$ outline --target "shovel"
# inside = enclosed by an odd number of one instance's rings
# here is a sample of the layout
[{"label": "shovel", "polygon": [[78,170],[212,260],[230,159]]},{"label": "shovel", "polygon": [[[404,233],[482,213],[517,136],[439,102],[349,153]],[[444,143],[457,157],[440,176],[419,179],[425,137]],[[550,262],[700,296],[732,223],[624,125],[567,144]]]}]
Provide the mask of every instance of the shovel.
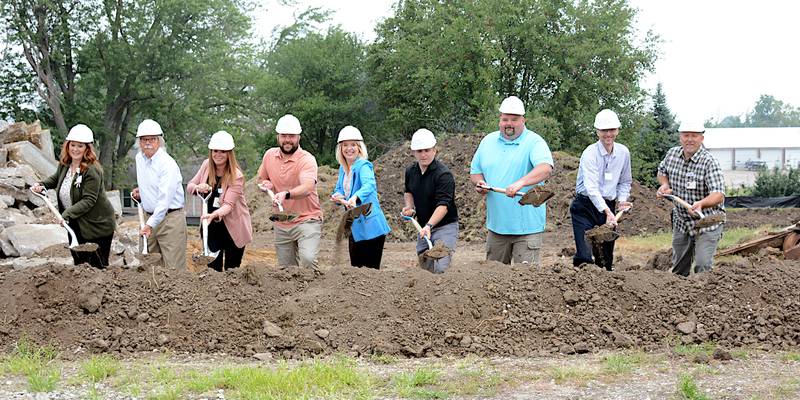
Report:
[{"label": "shovel", "polygon": [[[615,241],[620,236],[615,227],[608,224],[604,224],[593,228],[585,232],[585,235],[588,240],[593,243],[599,243]],[[628,209],[624,210],[620,210],[615,216],[618,223],[622,216]]]},{"label": "shovel", "polygon": [[[276,203],[279,210],[278,214],[277,212],[270,215],[269,219],[274,222],[288,222],[293,220],[297,218],[297,215],[293,213],[289,213],[285,212],[281,203]],[[274,204],[275,195],[273,191],[259,184],[259,187],[263,190],[267,192],[270,198]]]},{"label": "shovel", "polygon": [[674,195],[668,194],[659,194],[665,198],[674,201],[688,210],[690,214],[696,214],[700,218],[695,224],[695,228],[703,228],[712,226],[720,223],[725,221],[725,216],[721,214],[714,214],[706,216],[702,211],[698,210],[696,211],[692,209],[691,205],[679,197]]},{"label": "shovel", "polygon": [[[518,203],[522,205],[532,205],[535,207],[541,206],[543,204],[549,199],[555,195],[551,190],[547,189],[546,185],[538,185],[535,186],[527,192],[517,192],[515,196],[522,196]],[[502,188],[480,185],[478,185],[479,188],[505,194],[506,189]]]},{"label": "shovel", "polygon": [[337,242],[341,242],[347,235],[354,220],[361,216],[367,216],[371,214],[372,203],[364,203],[358,206],[350,208],[348,204],[342,199],[338,199],[337,201],[345,207],[345,211],[337,228],[336,239]]},{"label": "shovel", "polygon": [[[422,254],[426,258],[436,260],[443,258],[450,255],[450,250],[444,245],[442,241],[439,241],[434,245],[428,237],[424,235],[424,239],[425,239],[429,248]],[[408,216],[401,214],[401,216],[404,220],[411,221],[418,233],[421,233],[422,228],[417,221],[413,216]]]},{"label": "shovel", "polygon": [[[144,264],[155,264],[161,260],[161,254],[157,253],[148,254],[147,235],[142,235],[142,245],[141,254],[136,257]],[[137,205],[139,222],[140,222],[140,230],[145,228],[145,224],[144,211],[141,203],[132,197],[131,196],[131,200]]]},{"label": "shovel", "polygon": [[[206,266],[215,260],[221,251],[212,252],[209,250],[208,243],[208,229],[209,221],[205,219],[202,219],[202,217],[208,214],[208,205],[207,201],[213,193],[209,192],[205,197],[198,193],[197,196],[202,200],[201,212],[201,225],[203,245],[203,254],[192,254],[192,262],[197,266]],[[223,265],[223,272],[225,270]]]},{"label": "shovel", "polygon": [[69,249],[78,252],[96,252],[99,246],[94,243],[89,243],[79,244],[75,233],[64,220],[51,202],[47,196],[47,189],[43,189],[41,193],[34,192],[31,187],[31,192],[43,200],[48,209],[55,215],[59,223],[67,230],[69,238]]}]

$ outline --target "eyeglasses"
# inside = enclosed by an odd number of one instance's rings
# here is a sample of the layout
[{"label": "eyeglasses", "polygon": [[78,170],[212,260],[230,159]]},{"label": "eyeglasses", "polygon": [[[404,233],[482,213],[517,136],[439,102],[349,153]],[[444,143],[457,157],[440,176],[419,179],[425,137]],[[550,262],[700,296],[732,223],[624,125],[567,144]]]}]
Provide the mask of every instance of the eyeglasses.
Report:
[{"label": "eyeglasses", "polygon": [[140,142],[148,143],[151,142],[155,142],[159,140],[160,139],[156,136],[144,136],[139,138]]}]

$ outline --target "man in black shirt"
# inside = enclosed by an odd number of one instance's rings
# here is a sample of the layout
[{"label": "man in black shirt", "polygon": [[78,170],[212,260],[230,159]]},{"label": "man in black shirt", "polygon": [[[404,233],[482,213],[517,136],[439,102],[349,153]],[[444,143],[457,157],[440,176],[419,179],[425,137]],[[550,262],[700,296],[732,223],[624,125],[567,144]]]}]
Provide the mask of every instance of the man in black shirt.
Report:
[{"label": "man in black shirt", "polygon": [[[434,273],[443,273],[450,265],[452,254],[455,249],[458,233],[458,216],[455,200],[455,183],[453,175],[446,166],[435,158],[437,151],[435,147],[436,140],[432,132],[426,129],[420,129],[414,133],[411,142],[411,149],[417,161],[407,168],[405,172],[405,183],[404,198],[405,206],[402,211],[403,215],[414,216],[423,228],[417,241],[416,250],[420,258],[420,267]],[[420,255],[429,248],[425,239],[426,236],[433,242],[441,241],[451,251],[451,255],[437,260],[425,259]]]}]

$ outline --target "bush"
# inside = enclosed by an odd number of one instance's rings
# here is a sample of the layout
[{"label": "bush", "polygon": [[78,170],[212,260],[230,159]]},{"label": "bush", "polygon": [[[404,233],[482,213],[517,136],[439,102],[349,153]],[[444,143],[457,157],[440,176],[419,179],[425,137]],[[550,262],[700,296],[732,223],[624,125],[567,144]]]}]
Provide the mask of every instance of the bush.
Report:
[{"label": "bush", "polygon": [[756,178],[755,185],[753,192],[753,196],[760,197],[777,197],[795,195],[800,194],[800,170],[793,168],[786,170],[781,170],[775,168],[772,170],[760,170]]}]

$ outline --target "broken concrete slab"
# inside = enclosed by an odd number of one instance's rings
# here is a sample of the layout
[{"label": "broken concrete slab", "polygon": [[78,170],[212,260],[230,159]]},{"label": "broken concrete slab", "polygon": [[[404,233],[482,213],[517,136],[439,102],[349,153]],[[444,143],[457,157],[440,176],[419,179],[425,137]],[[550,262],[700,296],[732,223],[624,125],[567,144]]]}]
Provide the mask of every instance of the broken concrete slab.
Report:
[{"label": "broken concrete slab", "polygon": [[16,271],[48,264],[73,265],[73,259],[70,257],[19,257],[0,261],[0,266],[12,266]]},{"label": "broken concrete slab", "polygon": [[4,256],[9,257],[18,257],[19,255],[18,251],[14,247],[5,233],[5,228],[0,234],[0,251],[1,249]]},{"label": "broken concrete slab", "polygon": [[22,164],[27,164],[31,166],[40,178],[45,178],[55,174],[57,167],[57,163],[44,155],[41,150],[32,143],[28,141],[21,141],[5,144],[6,148],[9,152],[9,158],[12,160]]},{"label": "broken concrete slab", "polygon": [[34,218],[17,209],[13,208],[7,208],[0,210],[0,224],[6,228],[17,225],[30,224],[36,220]]},{"label": "broken concrete slab", "polygon": [[54,148],[50,130],[42,130],[35,132],[31,133],[31,142],[35,144],[42,152],[43,154],[54,162],[57,162],[56,157],[54,152]]},{"label": "broken concrete slab", "polygon": [[0,136],[0,143],[9,143],[29,140],[28,127],[24,122],[18,122],[13,124],[12,124],[5,129]]},{"label": "broken concrete slab", "polygon": [[120,190],[112,190],[110,191],[106,191],[106,195],[112,206],[116,217],[119,218],[122,216],[122,203],[120,194]]},{"label": "broken concrete slab", "polygon": [[32,167],[26,164],[22,164],[14,167],[6,167],[0,168],[0,179],[5,178],[22,178],[27,185],[28,186],[33,186],[40,181]]},{"label": "broken concrete slab", "polygon": [[12,196],[5,194],[1,194],[0,192],[0,204],[3,204],[5,207],[2,208],[6,208],[9,206],[13,206],[15,203],[16,199]]},{"label": "broken concrete slab", "polygon": [[0,148],[0,166],[5,166],[8,160],[8,150],[4,148]]},{"label": "broken concrete slab", "polygon": [[11,227],[7,227],[2,233],[7,235],[8,239],[20,255],[20,256],[29,257],[51,246],[62,244],[67,246],[68,242],[68,235],[66,231],[62,226],[53,224],[49,225],[40,225],[29,224],[25,225],[16,225]]}]

